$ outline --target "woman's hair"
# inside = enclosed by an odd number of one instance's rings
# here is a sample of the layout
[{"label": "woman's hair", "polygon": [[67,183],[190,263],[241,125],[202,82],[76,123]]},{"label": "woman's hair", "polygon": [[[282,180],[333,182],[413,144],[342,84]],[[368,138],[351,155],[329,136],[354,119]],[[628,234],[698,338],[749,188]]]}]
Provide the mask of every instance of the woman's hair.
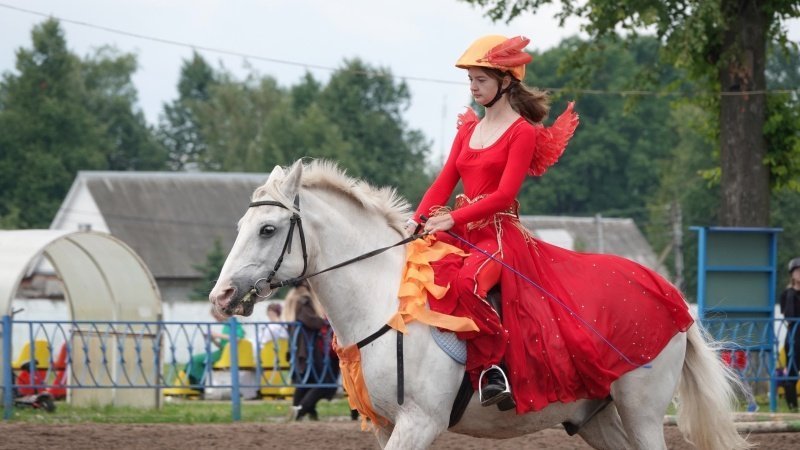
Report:
[{"label": "woman's hair", "polygon": [[274,312],[279,316],[280,316],[282,312],[282,308],[280,304],[278,303],[270,303],[267,308],[268,313],[269,311]]},{"label": "woman's hair", "polygon": [[284,306],[281,319],[286,322],[294,322],[297,317],[297,311],[301,297],[308,296],[311,300],[311,304],[316,314],[320,317],[324,318],[325,314],[324,310],[318,300],[316,296],[306,284],[299,284],[288,292],[284,301]]},{"label": "woman's hair", "polygon": [[507,76],[511,79],[511,83],[506,94],[513,109],[531,123],[540,123],[547,117],[550,107],[549,95],[544,91],[534,88],[529,88],[508,73],[498,69],[480,67],[485,73],[502,85],[503,79]]}]

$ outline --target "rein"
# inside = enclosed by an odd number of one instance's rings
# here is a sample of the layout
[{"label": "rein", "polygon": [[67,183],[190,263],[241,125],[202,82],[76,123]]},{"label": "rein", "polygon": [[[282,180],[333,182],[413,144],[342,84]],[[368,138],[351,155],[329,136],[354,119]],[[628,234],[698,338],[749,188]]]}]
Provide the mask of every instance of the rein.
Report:
[{"label": "rein", "polygon": [[[290,227],[281,254],[267,277],[258,279],[248,292],[242,301],[249,301],[251,295],[264,298],[269,297],[275,289],[295,284],[307,279],[377,255],[396,247],[406,244],[424,236],[424,234],[414,234],[394,244],[371,251],[310,274],[305,274],[308,266],[308,258],[307,247],[301,217],[297,212],[293,212],[290,221]],[[281,281],[273,282],[272,280],[281,266],[284,256],[291,253],[291,245],[295,226],[297,226],[303,254],[303,270],[299,276]],[[262,206],[275,206],[289,210],[284,204],[276,201],[264,200],[250,203],[248,208]],[[258,286],[263,281],[268,289],[267,293],[262,293]],[[299,195],[295,195],[294,203],[295,209],[299,212]]]}]

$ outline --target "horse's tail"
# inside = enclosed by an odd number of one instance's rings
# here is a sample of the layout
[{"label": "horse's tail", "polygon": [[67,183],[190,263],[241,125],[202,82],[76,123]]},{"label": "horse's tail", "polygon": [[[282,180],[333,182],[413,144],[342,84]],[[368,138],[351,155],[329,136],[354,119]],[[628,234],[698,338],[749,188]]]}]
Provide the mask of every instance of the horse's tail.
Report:
[{"label": "horse's tail", "polygon": [[677,422],[680,430],[686,439],[702,450],[722,450],[751,448],[752,444],[738,434],[734,421],[733,414],[737,401],[736,394],[738,388],[745,392],[744,387],[735,373],[723,363],[716,353],[718,344],[706,334],[699,323],[694,323],[687,332],[688,341],[681,379],[678,388],[678,401]]}]

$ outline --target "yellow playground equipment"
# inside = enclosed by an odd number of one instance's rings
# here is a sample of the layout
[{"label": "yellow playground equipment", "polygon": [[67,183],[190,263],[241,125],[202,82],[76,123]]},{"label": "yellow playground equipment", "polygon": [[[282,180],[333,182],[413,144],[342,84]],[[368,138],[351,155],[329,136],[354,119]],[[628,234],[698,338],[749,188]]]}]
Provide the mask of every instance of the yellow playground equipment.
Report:
[{"label": "yellow playground equipment", "polygon": [[[778,364],[778,368],[787,368],[787,361],[786,350],[784,346],[781,346],[779,352]],[[777,391],[780,396],[785,395],[783,385],[779,384]],[[800,392],[800,379],[799,379],[796,386],[797,392]]]},{"label": "yellow playground equipment", "polygon": [[[189,380],[184,370],[179,370],[174,379],[172,387],[167,388],[163,390],[164,394],[170,396],[186,396],[190,397],[197,396],[201,394],[199,390],[191,388]],[[239,368],[243,370],[255,370],[254,345],[249,339],[241,339],[237,341],[238,351],[238,360]],[[220,357],[213,365],[213,369],[218,370],[228,370],[232,367],[231,358],[230,342],[223,347]]]},{"label": "yellow playground equipment", "polygon": [[[255,369],[256,365],[254,355],[254,346],[251,340],[245,339],[241,339],[237,341],[238,352],[238,367],[241,369]],[[230,342],[223,347],[221,355],[218,361],[213,366],[214,369],[228,369],[232,368]]]},{"label": "yellow playground equipment", "polygon": [[261,383],[263,387],[259,390],[262,397],[281,398],[288,398],[293,396],[295,388],[291,386],[281,386],[290,383],[290,363],[287,358],[289,351],[289,339],[276,339],[278,340],[268,342],[263,345],[260,352],[260,359],[263,370]]},{"label": "yellow playground equipment", "polygon": [[190,382],[184,370],[179,370],[173,382],[172,387],[166,388],[162,391],[164,395],[171,396],[200,397],[200,391],[190,387]]},{"label": "yellow playground equipment", "polygon": [[[290,363],[287,358],[289,351],[289,339],[280,339],[265,343],[260,350],[260,360],[263,371],[260,383],[261,387],[259,393],[262,397],[279,398],[289,398],[293,396],[295,388],[285,384],[290,384]],[[170,396],[183,396],[192,397],[202,395],[199,390],[191,388],[189,380],[184,370],[179,370],[174,379],[172,386],[163,390],[164,394]],[[253,342],[247,339],[240,339],[237,343],[239,368],[243,370],[255,370],[257,363],[255,358]],[[216,370],[228,370],[232,367],[230,342],[222,350],[219,360],[212,367]]]},{"label": "yellow playground equipment", "polygon": [[12,369],[17,370],[21,369],[23,365],[27,364],[32,360],[36,360],[36,369],[48,369],[50,363],[51,353],[46,340],[38,339],[34,341],[33,352],[31,350],[31,342],[27,340],[24,344],[21,352],[12,364]]}]

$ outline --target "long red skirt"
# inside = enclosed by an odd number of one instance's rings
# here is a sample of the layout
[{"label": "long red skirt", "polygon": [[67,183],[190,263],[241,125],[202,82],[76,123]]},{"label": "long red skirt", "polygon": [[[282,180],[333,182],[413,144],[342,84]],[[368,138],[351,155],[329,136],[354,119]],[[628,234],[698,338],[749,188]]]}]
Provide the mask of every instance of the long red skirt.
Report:
[{"label": "long red skirt", "polygon": [[[607,254],[579,253],[548,244],[532,237],[513,216],[502,216],[484,226],[469,230],[463,226],[454,228],[454,232],[469,242],[489,243],[487,249],[529,279],[530,283],[506,267],[501,269],[502,324],[493,309],[485,302],[474,296],[459,294],[459,289],[450,289],[445,297],[439,300],[428,298],[431,309],[442,313],[471,317],[482,331],[460,334],[467,342],[467,368],[476,389],[480,370],[504,360],[518,414],[539,410],[554,402],[571,402],[578,399],[603,398],[609,395],[611,383],[625,373],[649,362],[657,356],[674,335],[687,330],[693,322],[686,303],[678,290],[654,271],[625,258]],[[463,258],[451,255],[433,264],[437,285],[455,285],[468,272],[473,280],[482,266],[472,261],[467,267]],[[474,249],[440,232],[438,238],[475,255]]]}]

